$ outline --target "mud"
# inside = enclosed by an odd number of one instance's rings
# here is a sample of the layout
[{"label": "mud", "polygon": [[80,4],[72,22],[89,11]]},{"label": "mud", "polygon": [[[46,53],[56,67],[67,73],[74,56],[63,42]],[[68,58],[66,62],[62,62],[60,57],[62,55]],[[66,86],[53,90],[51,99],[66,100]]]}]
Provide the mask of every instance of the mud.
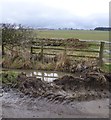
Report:
[{"label": "mud", "polygon": [[[100,99],[105,98],[109,98],[109,92],[110,78],[110,74],[105,74],[105,75],[101,73],[102,74],[96,73],[87,73],[87,75],[82,77],[75,77],[66,75],[51,82],[47,82],[35,77],[26,77],[28,76],[24,73],[20,73],[22,74],[19,74],[16,80],[16,90],[17,89],[26,95],[30,96],[31,97],[38,98],[39,96],[39,99],[45,98],[49,101],[57,103],[70,103],[74,101],[83,101]],[[6,87],[4,87],[4,90],[7,90]],[[10,84],[12,85],[10,86],[15,86],[15,85]],[[10,89],[9,87],[8,89]]]},{"label": "mud", "polygon": [[0,97],[0,101],[2,101],[2,116],[5,118],[108,118],[109,116],[109,96],[111,80],[111,75],[110,73],[90,72],[86,74],[76,77],[68,75],[66,75],[62,77],[56,79],[51,82],[48,82],[36,77],[32,76],[28,76],[24,73],[23,72],[17,76],[16,81],[16,85],[9,85],[8,87],[3,85],[3,95],[4,96]]},{"label": "mud", "polygon": [[44,98],[40,99],[38,98],[34,98],[27,96],[20,92],[13,90],[15,91],[11,90],[7,92],[3,92],[3,96],[1,98],[0,96],[0,101],[2,101],[2,118],[109,118],[109,99],[94,100],[92,101],[79,102],[75,101],[76,102],[64,104],[64,103],[59,104],[50,102],[48,101]]}]

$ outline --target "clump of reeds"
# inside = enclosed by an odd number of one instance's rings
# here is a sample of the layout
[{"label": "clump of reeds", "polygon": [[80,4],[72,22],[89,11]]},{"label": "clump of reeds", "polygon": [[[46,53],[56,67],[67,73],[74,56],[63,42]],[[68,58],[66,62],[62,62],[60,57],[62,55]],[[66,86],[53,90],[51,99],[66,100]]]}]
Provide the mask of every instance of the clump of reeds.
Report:
[{"label": "clump of reeds", "polygon": [[70,59],[69,58],[65,52],[62,53],[57,56],[57,60],[55,69],[58,70],[64,71],[68,71],[70,67],[71,63]]},{"label": "clump of reeds", "polygon": [[32,68],[32,62],[30,60],[30,52],[29,51],[25,49],[26,50],[17,50],[19,49],[15,50],[8,51],[8,54],[7,52],[3,58],[3,62],[2,63],[3,67],[8,68],[21,68],[28,69]]},{"label": "clump of reeds", "polygon": [[52,62],[50,63],[42,63],[41,61],[37,61],[33,63],[33,69],[44,70],[55,70],[55,68],[56,64]]}]

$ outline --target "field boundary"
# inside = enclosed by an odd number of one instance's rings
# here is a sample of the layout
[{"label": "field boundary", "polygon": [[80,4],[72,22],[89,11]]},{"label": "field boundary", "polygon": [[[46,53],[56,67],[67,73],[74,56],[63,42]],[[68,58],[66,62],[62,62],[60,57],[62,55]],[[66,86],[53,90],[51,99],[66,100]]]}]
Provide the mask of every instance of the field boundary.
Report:
[{"label": "field boundary", "polygon": [[[83,55],[79,54],[76,55],[72,54],[66,54],[70,57],[74,57],[87,58],[94,58],[98,60],[99,60],[99,65],[101,66],[103,65],[103,61],[105,48],[105,44],[111,44],[110,42],[100,41],[88,40],[90,41],[86,40],[82,41],[77,39],[53,39],[55,38],[49,39],[41,38],[37,38],[36,40],[32,42],[31,50],[31,54],[37,54],[41,53],[41,56],[47,55],[54,56],[58,54],[56,53],[51,52],[51,49],[52,50],[61,52],[59,51],[65,51],[67,53],[68,51],[72,51],[72,53],[77,52],[83,53],[81,54]],[[91,46],[96,47],[99,49],[88,49],[91,47],[87,47],[87,45],[93,47]],[[86,47],[80,48],[78,49],[77,45],[78,46],[85,46],[86,44]],[[37,49],[41,51],[39,53],[35,52]],[[94,54],[99,54],[97,55],[91,55],[91,53]],[[47,50],[50,51],[50,53],[46,52]],[[85,52],[87,52],[87,55],[84,55]],[[72,46],[74,47],[69,47]],[[68,40],[70,41],[67,41]]]}]

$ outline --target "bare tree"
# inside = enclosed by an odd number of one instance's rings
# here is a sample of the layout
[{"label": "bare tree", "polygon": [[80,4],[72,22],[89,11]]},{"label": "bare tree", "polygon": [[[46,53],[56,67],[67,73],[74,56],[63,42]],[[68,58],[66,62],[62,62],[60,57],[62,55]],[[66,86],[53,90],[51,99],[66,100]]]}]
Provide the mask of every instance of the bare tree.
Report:
[{"label": "bare tree", "polygon": [[35,35],[33,31],[35,30],[28,28],[24,27],[20,24],[21,25],[11,24],[3,24],[1,25],[2,31],[2,55],[6,54],[5,53],[4,47],[8,45],[10,45],[12,48],[16,46],[24,46],[24,47],[31,44],[31,42],[33,39]]}]

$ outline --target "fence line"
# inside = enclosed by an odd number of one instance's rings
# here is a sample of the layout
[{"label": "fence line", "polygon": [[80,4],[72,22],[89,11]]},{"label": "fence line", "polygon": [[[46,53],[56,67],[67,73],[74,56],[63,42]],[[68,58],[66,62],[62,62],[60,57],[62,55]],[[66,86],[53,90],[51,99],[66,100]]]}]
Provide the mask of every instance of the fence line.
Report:
[{"label": "fence line", "polygon": [[[103,42],[99,41],[100,42],[96,41],[77,41],[73,43],[73,41],[67,42],[66,39],[44,39],[40,38],[42,39],[37,39],[37,40],[32,42],[31,51],[32,54],[36,54],[38,53],[34,52],[34,49],[40,49],[41,57],[43,57],[45,55],[56,55],[56,53],[47,53],[46,50],[52,50],[67,51],[65,52],[70,51],[74,52],[73,53],[77,51],[78,52],[83,52],[81,53],[85,52],[92,53],[90,52],[94,53],[98,53],[98,56],[84,55],[80,55],[68,54],[68,56],[73,57],[82,57],[91,58],[95,58],[99,60],[99,65],[102,66],[103,62],[103,58],[104,50],[105,42],[101,41]],[[81,48],[83,49],[80,48],[80,49],[74,47],[77,47],[77,45],[80,45],[78,44],[82,45],[86,45],[95,46],[99,47],[98,50],[85,49]],[[70,46],[71,45],[73,46],[71,49]]]}]

